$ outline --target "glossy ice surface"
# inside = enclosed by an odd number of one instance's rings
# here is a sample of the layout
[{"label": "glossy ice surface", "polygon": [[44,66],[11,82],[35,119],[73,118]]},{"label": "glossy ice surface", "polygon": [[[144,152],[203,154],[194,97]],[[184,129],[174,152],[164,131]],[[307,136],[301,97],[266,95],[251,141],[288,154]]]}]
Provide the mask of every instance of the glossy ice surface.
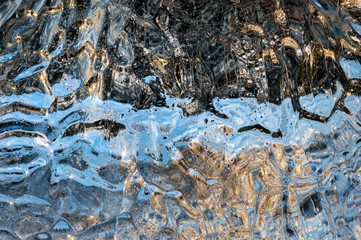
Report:
[{"label": "glossy ice surface", "polygon": [[361,97],[361,0],[75,0],[0,0],[0,239],[54,240],[59,239],[312,239],[361,239]]}]

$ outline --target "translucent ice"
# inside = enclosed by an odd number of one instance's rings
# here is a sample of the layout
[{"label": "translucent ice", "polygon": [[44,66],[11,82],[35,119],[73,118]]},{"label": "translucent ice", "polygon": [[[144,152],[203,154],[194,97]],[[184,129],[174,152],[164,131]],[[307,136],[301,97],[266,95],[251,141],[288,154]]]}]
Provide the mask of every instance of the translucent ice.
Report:
[{"label": "translucent ice", "polygon": [[360,47],[361,1],[331,0],[198,0],[105,0],[2,0],[0,4],[0,239],[48,240],[53,239],[361,239],[360,207],[361,203],[361,112],[360,95],[361,63]]}]

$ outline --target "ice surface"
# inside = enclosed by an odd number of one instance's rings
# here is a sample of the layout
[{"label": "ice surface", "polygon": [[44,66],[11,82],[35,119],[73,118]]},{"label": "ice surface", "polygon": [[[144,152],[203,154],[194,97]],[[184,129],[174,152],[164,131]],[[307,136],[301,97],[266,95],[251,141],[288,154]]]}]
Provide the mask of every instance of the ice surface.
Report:
[{"label": "ice surface", "polygon": [[360,102],[361,76],[361,1],[357,0],[171,0],[2,0],[0,4],[0,239],[56,240],[61,239],[248,239],[361,239],[361,106]]}]

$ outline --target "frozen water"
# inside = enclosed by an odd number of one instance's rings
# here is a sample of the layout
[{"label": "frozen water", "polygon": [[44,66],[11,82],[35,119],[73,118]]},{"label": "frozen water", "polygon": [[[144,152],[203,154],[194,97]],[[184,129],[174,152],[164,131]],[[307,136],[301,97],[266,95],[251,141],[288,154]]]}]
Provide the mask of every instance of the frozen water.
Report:
[{"label": "frozen water", "polygon": [[360,102],[361,56],[360,48],[361,0],[331,0],[197,0],[2,0],[0,4],[0,239],[48,240],[53,239],[361,239],[361,106]]}]

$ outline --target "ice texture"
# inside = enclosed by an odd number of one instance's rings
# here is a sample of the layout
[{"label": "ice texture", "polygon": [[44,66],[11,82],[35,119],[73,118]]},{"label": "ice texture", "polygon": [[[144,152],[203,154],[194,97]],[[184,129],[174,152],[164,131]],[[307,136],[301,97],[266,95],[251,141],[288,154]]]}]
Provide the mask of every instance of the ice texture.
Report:
[{"label": "ice texture", "polygon": [[0,0],[0,240],[151,239],[361,239],[361,91],[361,0]]}]

